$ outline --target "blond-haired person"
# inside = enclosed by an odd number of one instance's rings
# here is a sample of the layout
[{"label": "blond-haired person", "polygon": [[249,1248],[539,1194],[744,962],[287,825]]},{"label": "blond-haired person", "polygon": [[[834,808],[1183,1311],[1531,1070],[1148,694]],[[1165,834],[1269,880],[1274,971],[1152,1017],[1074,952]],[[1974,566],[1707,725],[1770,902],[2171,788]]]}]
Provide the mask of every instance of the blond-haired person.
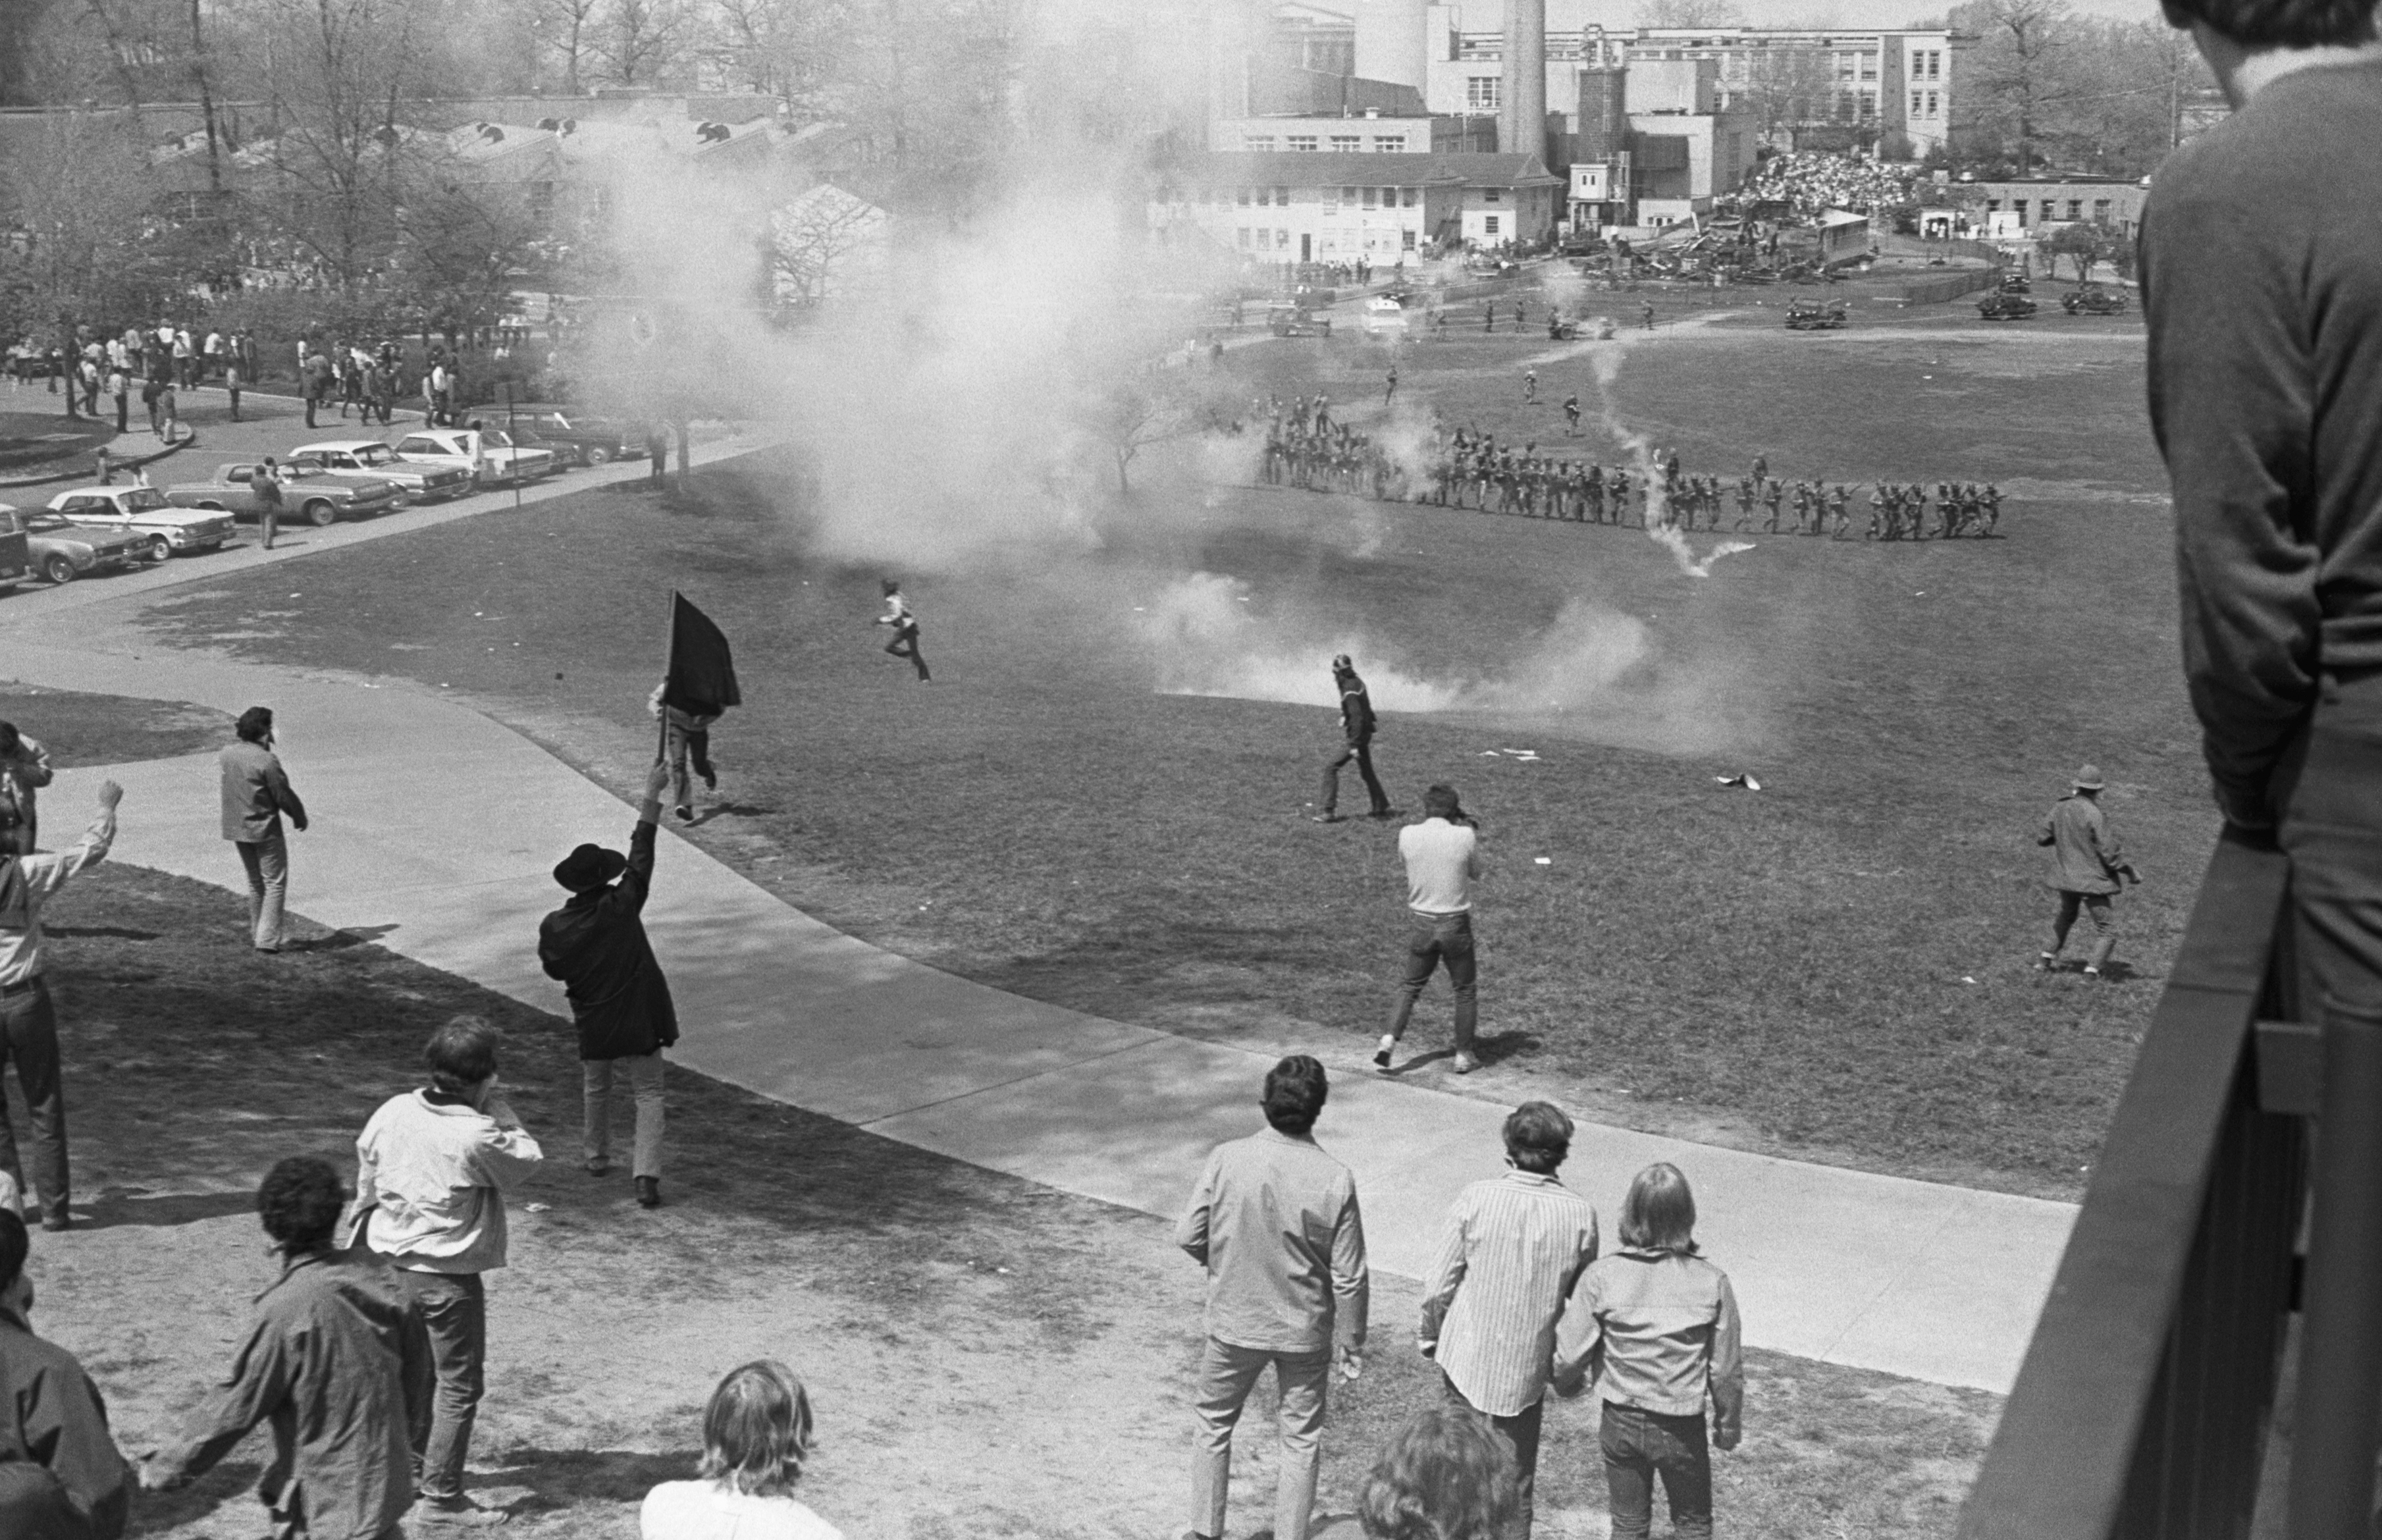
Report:
[{"label": "blond-haired person", "polygon": [[[1673,1165],[1659,1162],[1638,1174],[1624,1202],[1619,1222],[1620,1250],[1591,1263],[1580,1276],[1559,1326],[1553,1385],[1566,1397],[1595,1382],[1602,1399],[1601,1444],[1608,1481],[1612,1540],[1645,1540],[1651,1532],[1652,1484],[1660,1476],[1678,1540],[1708,1540],[1712,1534],[1710,1446],[1733,1450],[1741,1436],[1743,1374],[1739,1315],[1728,1277],[1699,1254],[1693,1236],[1696,1209],[1688,1179]],[[1708,1445],[1705,1407],[1713,1410]]]},{"label": "blond-haired person", "polygon": [[841,1540],[841,1533],[792,1495],[812,1442],[812,1412],[804,1386],[784,1364],[769,1359],[747,1363],[725,1375],[710,1398],[704,1417],[705,1451],[697,1480],[660,1484],[648,1494],[641,1511],[641,1540]]}]

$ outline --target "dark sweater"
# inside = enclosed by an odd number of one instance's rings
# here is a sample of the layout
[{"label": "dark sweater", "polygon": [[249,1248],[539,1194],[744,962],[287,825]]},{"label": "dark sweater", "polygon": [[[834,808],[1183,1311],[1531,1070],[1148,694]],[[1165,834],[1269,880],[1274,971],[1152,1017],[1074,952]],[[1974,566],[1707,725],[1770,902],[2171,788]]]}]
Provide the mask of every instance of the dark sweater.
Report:
[{"label": "dark sweater", "polygon": [[2233,822],[2253,829],[2274,822],[2266,785],[2278,760],[2306,718],[2320,671],[2382,667],[2382,66],[2303,69],[2267,85],[2245,108],[2172,154],[2158,171],[2141,234],[2152,421],[2174,483],[2185,671],[2220,805]]}]

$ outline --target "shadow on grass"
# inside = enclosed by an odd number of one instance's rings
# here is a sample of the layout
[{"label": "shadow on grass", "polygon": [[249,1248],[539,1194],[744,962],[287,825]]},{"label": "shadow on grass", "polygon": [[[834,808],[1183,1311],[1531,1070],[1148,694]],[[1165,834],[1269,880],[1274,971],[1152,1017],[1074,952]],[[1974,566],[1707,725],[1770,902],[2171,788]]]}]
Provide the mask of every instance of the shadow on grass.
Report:
[{"label": "shadow on grass", "polygon": [[94,1230],[133,1226],[170,1226],[255,1212],[256,1200],[252,1191],[134,1196],[105,1192],[89,1204],[86,1213],[77,1216],[77,1227]]},{"label": "shadow on grass", "polygon": [[126,1533],[129,1537],[165,1533],[184,1525],[220,1518],[225,1534],[261,1534],[270,1527],[266,1513],[254,1490],[262,1467],[253,1461],[231,1461],[220,1464],[189,1487],[171,1493],[136,1492]]},{"label": "shadow on grass", "polygon": [[53,938],[70,939],[88,939],[104,937],[138,942],[149,942],[160,939],[162,932],[118,927],[91,927],[85,928],[53,926],[45,928],[45,934]]},{"label": "shadow on grass", "polygon": [[565,1509],[591,1501],[609,1503],[638,1502],[657,1484],[694,1478],[702,1457],[699,1449],[656,1454],[617,1450],[563,1450],[515,1449],[506,1452],[500,1467],[476,1478],[483,1485],[528,1487],[531,1497],[522,1507],[530,1509]]}]

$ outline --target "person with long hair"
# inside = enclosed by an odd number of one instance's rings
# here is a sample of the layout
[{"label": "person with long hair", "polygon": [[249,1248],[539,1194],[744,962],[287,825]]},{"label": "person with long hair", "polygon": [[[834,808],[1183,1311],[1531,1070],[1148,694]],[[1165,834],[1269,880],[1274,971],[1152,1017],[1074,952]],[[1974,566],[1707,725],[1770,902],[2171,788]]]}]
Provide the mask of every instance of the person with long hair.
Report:
[{"label": "person with long hair", "polygon": [[[1677,1540],[1709,1540],[1712,1534],[1711,1446],[1731,1451],[1740,1441],[1743,1392],[1741,1326],[1732,1287],[1725,1273],[1702,1257],[1694,1239],[1695,1202],[1688,1180],[1675,1165],[1659,1162],[1638,1174],[1624,1202],[1619,1224],[1620,1250],[1592,1263],[1581,1275],[1559,1326],[1553,1384],[1559,1395],[1574,1396],[1601,1380],[1601,1446],[1606,1469],[1613,1540],[1645,1540],[1651,1532],[1652,1481],[1662,1478]],[[1713,1410],[1707,1441],[1707,1400]]]},{"label": "person with long hair", "polygon": [[[1396,1430],[1369,1475],[1360,1494],[1357,1520],[1367,1540],[1492,1540],[1508,1532],[1520,1511],[1513,1448],[1481,1413],[1446,1403],[1418,1410]],[[1337,1523],[1315,1540],[1341,1540],[1342,1527]]]},{"label": "person with long hair", "polygon": [[841,1540],[841,1533],[792,1494],[813,1443],[813,1413],[804,1385],[784,1363],[760,1359],[731,1371],[714,1389],[704,1416],[704,1453],[697,1480],[664,1483],[650,1490],[640,1511],[641,1540]]}]

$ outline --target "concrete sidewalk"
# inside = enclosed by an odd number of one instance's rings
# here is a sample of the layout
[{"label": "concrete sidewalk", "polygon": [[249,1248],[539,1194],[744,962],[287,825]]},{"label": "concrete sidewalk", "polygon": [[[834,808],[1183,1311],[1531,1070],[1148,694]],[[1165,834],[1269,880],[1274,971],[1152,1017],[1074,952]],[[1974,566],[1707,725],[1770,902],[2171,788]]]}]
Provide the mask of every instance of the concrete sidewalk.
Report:
[{"label": "concrete sidewalk", "polygon": [[[741,1087],[960,1159],[1159,1215],[1175,1214],[1209,1146],[1254,1129],[1264,1057],[1060,1009],[982,987],[873,948],[801,914],[664,829],[648,925],[688,1026],[675,1059]],[[0,657],[9,676],[47,686],[276,710],[282,757],[315,822],[292,839],[290,905],[299,912],[552,1013],[566,1007],[534,956],[537,918],[561,900],[548,869],[578,841],[626,842],[633,811],[509,729],[410,683],[313,680],[290,671],[38,640],[12,600],[0,609]],[[1601,1208],[1609,1237],[1628,1178],[1650,1161],[1672,1160],[1697,1184],[1704,1248],[1736,1280],[1750,1341],[1765,1349],[1953,1385],[2008,1390],[2073,1218],[2071,1206],[1813,1165],[1584,1125],[1565,1175]],[[1413,1276],[1428,1267],[1441,1215],[1463,1184],[1501,1171],[1501,1105],[1343,1071],[1318,1138],[1356,1170],[1376,1265]],[[212,755],[62,773],[44,799],[51,842],[71,840],[103,773],[128,788],[116,858],[232,887],[242,882],[238,860],[218,837],[217,784]],[[437,776],[419,775],[421,745],[439,745]]]}]

